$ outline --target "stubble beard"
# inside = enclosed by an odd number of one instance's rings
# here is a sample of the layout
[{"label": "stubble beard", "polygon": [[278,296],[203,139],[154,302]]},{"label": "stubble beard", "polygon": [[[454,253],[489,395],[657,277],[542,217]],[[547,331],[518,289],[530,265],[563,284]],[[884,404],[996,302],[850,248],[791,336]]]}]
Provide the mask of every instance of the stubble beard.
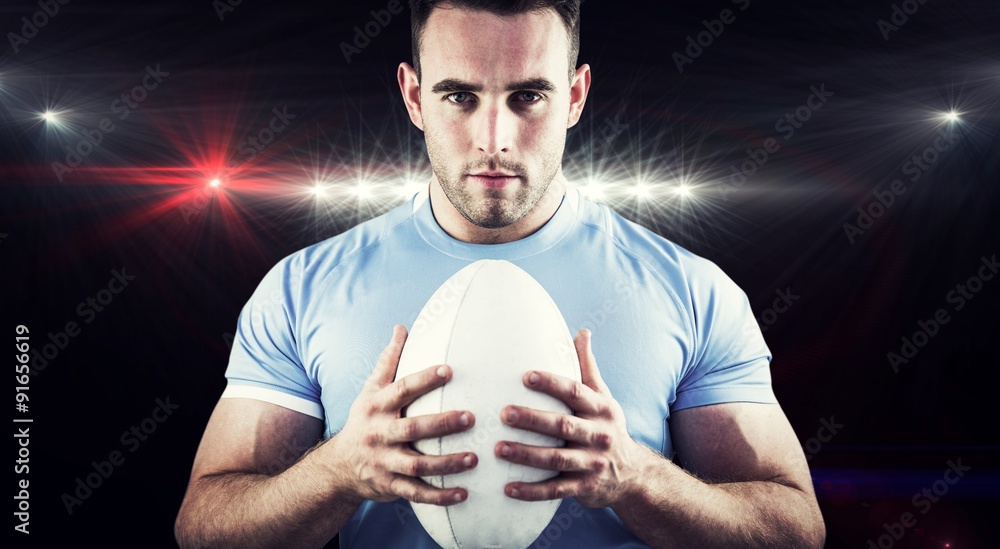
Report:
[{"label": "stubble beard", "polygon": [[[557,174],[561,159],[547,154],[537,179],[526,173],[522,165],[501,160],[494,160],[486,164],[480,162],[463,165],[452,173],[447,173],[447,162],[430,140],[427,141],[428,154],[434,172],[445,195],[459,213],[470,222],[481,228],[494,229],[506,227],[518,221],[531,211],[546,192]],[[464,175],[485,170],[500,170],[520,176],[512,197],[506,197],[510,190],[484,188]]]}]

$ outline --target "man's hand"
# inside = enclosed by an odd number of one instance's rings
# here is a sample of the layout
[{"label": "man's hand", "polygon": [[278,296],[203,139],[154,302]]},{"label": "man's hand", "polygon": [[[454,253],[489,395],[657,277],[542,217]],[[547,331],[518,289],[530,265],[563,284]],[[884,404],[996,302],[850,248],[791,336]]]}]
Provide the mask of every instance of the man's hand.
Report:
[{"label": "man's hand", "polygon": [[497,457],[520,464],[562,472],[559,476],[538,483],[510,483],[505,488],[507,496],[528,501],[574,497],[584,505],[591,508],[611,506],[627,492],[638,469],[635,465],[643,456],[642,447],[627,434],[624,412],[601,378],[591,347],[591,332],[585,329],[578,332],[574,340],[581,367],[581,382],[547,372],[527,372],[524,377],[525,386],[562,400],[575,412],[575,416],[509,405],[503,410],[502,419],[511,426],[548,435],[567,441],[565,447],[555,448],[532,446],[505,441],[499,442],[494,449]]},{"label": "man's hand", "polygon": [[413,502],[443,505],[451,505],[465,500],[469,494],[464,488],[437,489],[415,477],[454,474],[474,468],[478,462],[477,456],[470,452],[438,456],[423,455],[411,448],[409,443],[422,439],[439,437],[467,430],[474,426],[475,418],[470,411],[456,411],[406,418],[401,417],[401,410],[415,399],[445,384],[453,373],[448,365],[436,365],[396,381],[394,379],[401,351],[407,335],[405,327],[396,324],[390,344],[382,351],[374,370],[353,404],[343,428],[333,439],[340,464],[334,469],[348,473],[347,483],[358,499],[386,502],[402,497]]}]

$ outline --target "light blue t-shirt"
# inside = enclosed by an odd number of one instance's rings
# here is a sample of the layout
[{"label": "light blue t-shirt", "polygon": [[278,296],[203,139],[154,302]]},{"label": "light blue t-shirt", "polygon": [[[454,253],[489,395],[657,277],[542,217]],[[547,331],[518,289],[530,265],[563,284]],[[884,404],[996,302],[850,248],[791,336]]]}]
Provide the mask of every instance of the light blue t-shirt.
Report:
[{"label": "light blue t-shirt", "polygon": [[[401,205],[343,233],[288,256],[269,271],[241,313],[227,373],[228,385],[223,397],[244,397],[267,401],[324,420],[328,437],[342,429],[352,404],[391,336],[394,323],[411,327],[423,306],[442,283],[468,264],[480,259],[502,259],[512,262],[534,277],[549,293],[563,315],[572,334],[585,327],[592,331],[592,348],[602,376],[625,413],[630,436],[671,459],[674,454],[668,423],[672,411],[726,402],[776,403],[769,376],[770,354],[743,291],[713,263],[587,199],[571,187],[553,217],[534,234],[514,242],[493,245],[471,244],[456,240],[443,231],[434,218],[426,189]],[[619,548],[648,547],[633,535],[610,508],[588,509],[568,497],[532,548]],[[405,499],[387,503],[364,502],[340,532],[341,547],[436,548]]]}]

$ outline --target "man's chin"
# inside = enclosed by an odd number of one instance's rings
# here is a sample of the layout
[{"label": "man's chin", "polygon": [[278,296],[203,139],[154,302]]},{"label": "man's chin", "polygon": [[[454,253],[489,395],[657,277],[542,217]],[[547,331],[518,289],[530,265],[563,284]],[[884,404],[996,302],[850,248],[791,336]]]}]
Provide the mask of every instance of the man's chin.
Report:
[{"label": "man's chin", "polygon": [[497,215],[483,215],[471,216],[462,214],[467,220],[478,227],[485,229],[499,229],[504,228],[516,222],[516,219],[511,219],[511,216],[501,214]]}]

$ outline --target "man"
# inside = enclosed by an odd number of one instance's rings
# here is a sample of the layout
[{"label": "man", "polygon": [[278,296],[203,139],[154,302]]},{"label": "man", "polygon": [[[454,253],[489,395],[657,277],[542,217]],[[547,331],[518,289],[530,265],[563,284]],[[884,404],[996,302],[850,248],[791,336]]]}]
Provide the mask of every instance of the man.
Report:
[{"label": "man", "polygon": [[[452,474],[477,466],[479,455],[422,456],[410,448],[410,441],[461,432],[487,420],[463,411],[401,419],[400,409],[417,397],[449,381],[449,365],[428,365],[426,370],[394,382],[396,364],[410,324],[431,294],[449,277],[471,261],[488,258],[513,261],[546,287],[573,330],[587,325],[575,338],[584,384],[547,374],[525,373],[524,385],[565,400],[575,414],[556,415],[510,406],[501,411],[503,422],[568,440],[565,448],[546,449],[501,442],[494,449],[498,458],[562,472],[549,482],[506,485],[507,496],[525,500],[565,498],[556,516],[562,519],[538,540],[548,547],[822,547],[825,533],[804,456],[770,386],[769,353],[744,295],[717,267],[569,190],[560,166],[567,131],[580,119],[591,81],[589,65],[576,66],[579,30],[579,1],[411,3],[415,64],[400,64],[397,79],[412,122],[425,133],[433,173],[428,190],[386,214],[285,258],[267,274],[241,315],[227,375],[230,382],[205,431],[175,530],[181,546],[319,547],[338,534],[343,547],[435,547],[408,507],[411,501],[451,506],[468,498],[465,488],[437,489],[419,480],[421,476]],[[318,443],[298,460],[301,445]],[[686,471],[667,459],[677,453]]]}]

